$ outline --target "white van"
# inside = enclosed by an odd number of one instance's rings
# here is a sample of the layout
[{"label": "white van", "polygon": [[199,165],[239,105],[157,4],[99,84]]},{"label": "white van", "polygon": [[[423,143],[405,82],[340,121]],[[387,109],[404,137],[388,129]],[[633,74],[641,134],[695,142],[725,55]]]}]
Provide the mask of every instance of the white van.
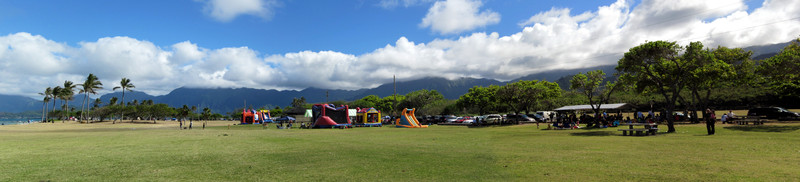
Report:
[{"label": "white van", "polygon": [[540,115],[544,118],[544,122],[549,122],[554,118],[551,118],[551,113],[553,117],[555,117],[557,113],[554,111],[538,111],[535,113]]}]

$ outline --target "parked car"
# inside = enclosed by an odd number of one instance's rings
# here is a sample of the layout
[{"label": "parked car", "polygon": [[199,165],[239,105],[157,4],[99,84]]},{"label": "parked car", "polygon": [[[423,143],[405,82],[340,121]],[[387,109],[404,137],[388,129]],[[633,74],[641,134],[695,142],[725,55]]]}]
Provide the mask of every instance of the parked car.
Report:
[{"label": "parked car", "polygon": [[455,121],[457,122],[455,123],[470,124],[474,123],[474,119],[472,117],[466,116],[465,117],[461,117]]},{"label": "parked car", "polygon": [[510,123],[528,122],[532,122],[536,121],[534,119],[529,117],[526,115],[522,114],[516,115],[512,114],[508,114],[507,116],[506,114],[506,121]]},{"label": "parked car", "polygon": [[674,111],[673,116],[676,122],[677,121],[685,121],[689,119],[688,115],[685,114],[681,112],[675,112]]},{"label": "parked car", "polygon": [[455,123],[455,121],[459,118],[457,117],[452,115],[448,115],[447,117],[446,115],[445,123]]},{"label": "parked car", "polygon": [[537,114],[527,114],[526,116],[530,117],[528,118],[533,118],[535,121],[540,122],[545,122],[545,118],[541,115]]},{"label": "parked car", "polygon": [[486,124],[493,123],[497,123],[501,122],[503,118],[498,114],[489,114],[484,116],[481,121],[483,123],[488,123]]},{"label": "parked car", "polygon": [[800,119],[800,114],[799,114],[795,112],[791,112],[783,108],[779,107],[765,107],[761,108],[754,108],[749,110],[748,112],[748,116],[761,116],[767,119],[789,120],[793,120]]}]

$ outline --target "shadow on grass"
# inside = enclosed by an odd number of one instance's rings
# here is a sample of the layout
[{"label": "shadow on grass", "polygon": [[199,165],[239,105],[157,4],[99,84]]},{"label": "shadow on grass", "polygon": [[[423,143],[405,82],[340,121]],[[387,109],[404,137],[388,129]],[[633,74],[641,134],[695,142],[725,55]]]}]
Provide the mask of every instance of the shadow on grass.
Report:
[{"label": "shadow on grass", "polygon": [[728,126],[723,128],[727,129],[741,131],[754,132],[789,132],[793,131],[800,130],[800,126]]},{"label": "shadow on grass", "polygon": [[571,135],[576,136],[608,136],[615,135],[615,132],[611,131],[588,131],[590,132],[585,132],[571,133]]}]

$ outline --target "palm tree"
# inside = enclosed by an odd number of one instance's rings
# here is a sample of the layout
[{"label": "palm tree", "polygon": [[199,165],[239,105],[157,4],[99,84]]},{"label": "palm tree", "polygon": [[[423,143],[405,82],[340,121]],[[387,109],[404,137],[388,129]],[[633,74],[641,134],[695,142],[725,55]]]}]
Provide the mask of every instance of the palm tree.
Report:
[{"label": "palm tree", "polygon": [[[131,83],[130,79],[125,78],[123,77],[120,82],[120,86],[114,87],[112,90],[122,89],[122,103],[124,103],[125,90],[131,91],[131,90],[136,87]],[[122,110],[121,109],[120,114],[121,114],[120,119],[121,121],[124,117],[124,111]],[[125,106],[126,105],[123,105],[123,109]]]},{"label": "palm tree", "polygon": [[47,107],[47,103],[49,103],[50,99],[51,94],[52,96],[52,89],[53,88],[49,87],[42,93],[37,93],[40,95],[44,96],[43,101],[43,105],[42,120],[40,121],[45,122],[47,117],[47,112],[48,108]]},{"label": "palm tree", "polygon": [[[82,113],[84,113],[84,106],[85,104],[87,109],[88,109],[88,105],[89,93],[94,94],[98,93],[96,91],[100,89],[102,89],[102,84],[96,76],[90,73],[83,84],[78,84],[82,87],[81,92],[85,94],[84,103],[83,105],[82,103]],[[86,118],[83,115],[82,118]]]},{"label": "palm tree", "polygon": [[63,86],[64,91],[63,96],[64,94],[65,104],[68,109],[69,105],[69,101],[73,100],[74,98],[75,93],[74,92],[77,85],[76,85],[71,81],[65,81]]},{"label": "palm tree", "polygon": [[207,107],[206,106],[203,110],[202,115],[204,120],[208,120],[208,118],[211,114],[211,109]]},{"label": "palm tree", "polygon": [[65,108],[61,110],[68,110],[69,106],[68,102],[74,99],[74,89],[75,89],[77,85],[74,85],[72,81],[65,81],[63,86],[61,95],[61,99],[65,101]]},{"label": "palm tree", "polygon": [[197,106],[191,106],[191,113],[193,116],[196,110],[197,110]]},{"label": "palm tree", "polygon": [[101,99],[100,98],[96,98],[94,102],[93,108],[95,108],[99,107],[102,103]]},{"label": "palm tree", "polygon": [[110,98],[108,106],[112,106],[116,105],[116,104],[118,100],[118,99],[117,97],[113,97],[111,98]]},{"label": "palm tree", "polygon": [[58,100],[61,95],[62,90],[64,90],[59,86],[57,86],[53,88],[51,93],[51,97],[53,101],[52,107],[51,109],[52,111],[50,112],[55,112],[55,106],[56,100]]}]

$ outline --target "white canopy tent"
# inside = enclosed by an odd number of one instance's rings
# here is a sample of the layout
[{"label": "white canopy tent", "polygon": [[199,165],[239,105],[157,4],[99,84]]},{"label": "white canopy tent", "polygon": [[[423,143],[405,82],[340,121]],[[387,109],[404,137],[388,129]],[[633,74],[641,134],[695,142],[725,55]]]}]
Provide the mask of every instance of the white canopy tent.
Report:
[{"label": "white canopy tent", "polygon": [[[625,103],[616,103],[612,104],[600,104],[600,110],[623,110],[632,109],[636,108],[633,105]],[[569,106],[565,106],[558,108],[554,109],[554,110],[559,112],[572,111],[577,111],[592,110],[592,105],[573,105]],[[597,105],[594,106],[597,107]]]}]

